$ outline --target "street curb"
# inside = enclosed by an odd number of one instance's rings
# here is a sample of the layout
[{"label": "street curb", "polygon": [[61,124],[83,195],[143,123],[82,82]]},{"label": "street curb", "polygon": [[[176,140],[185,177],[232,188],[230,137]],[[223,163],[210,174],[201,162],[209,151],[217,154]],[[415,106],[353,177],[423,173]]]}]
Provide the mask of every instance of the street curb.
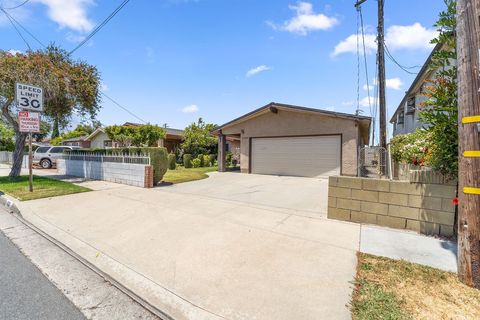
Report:
[{"label": "street curb", "polygon": [[62,243],[49,235],[28,221],[23,218],[20,211],[12,200],[9,199],[2,194],[0,194],[0,205],[4,207],[7,212],[11,214],[21,222],[35,232],[58,247],[69,255],[94,272],[136,302],[162,320],[175,320],[173,318],[153,305],[148,302],[113,278],[79,255]]},{"label": "street curb", "polygon": [[20,210],[16,206],[14,201],[10,199],[1,192],[0,193],[0,205],[4,207],[7,212],[21,216]]}]

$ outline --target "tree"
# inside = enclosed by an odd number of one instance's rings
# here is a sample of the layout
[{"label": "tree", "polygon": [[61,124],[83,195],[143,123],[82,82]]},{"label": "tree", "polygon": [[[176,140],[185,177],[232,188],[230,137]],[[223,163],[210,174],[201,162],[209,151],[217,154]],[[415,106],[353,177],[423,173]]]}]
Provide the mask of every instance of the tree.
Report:
[{"label": "tree", "polygon": [[47,137],[51,129],[51,124],[46,121],[41,121],[40,126],[40,131],[39,133],[35,133],[32,135],[34,140],[38,142],[40,142]]},{"label": "tree", "polygon": [[439,33],[438,37],[432,40],[433,43],[442,45],[441,49],[434,53],[432,60],[432,67],[436,73],[434,80],[430,81],[425,94],[428,98],[423,107],[420,113],[420,120],[429,125],[425,128],[431,135],[432,142],[430,150],[429,165],[434,169],[451,178],[455,178],[458,173],[458,132],[457,128],[458,118],[457,84],[457,68],[455,64],[456,56],[455,25],[456,26],[456,0],[445,0],[447,7],[446,11],[440,13],[439,18],[435,25],[438,29]]},{"label": "tree", "polygon": [[13,151],[15,146],[14,141],[14,130],[1,121],[0,122],[0,151]]},{"label": "tree", "polygon": [[104,128],[106,133],[112,141],[119,143],[121,147],[129,147],[131,146],[142,147],[146,146],[147,147],[157,146],[159,140],[165,138],[165,130],[157,125],[145,124],[147,125],[135,126],[123,126],[115,125]]},{"label": "tree", "polygon": [[211,131],[215,129],[216,125],[214,124],[205,123],[203,119],[199,118],[197,122],[191,124],[185,128],[183,136],[184,140],[181,146],[183,150],[184,154],[192,154],[195,159],[199,154],[211,154],[217,152],[218,144],[218,138],[211,135]]},{"label": "tree", "polygon": [[[9,176],[19,176],[23,157],[23,151],[27,134],[20,132],[16,116],[16,104],[14,100],[15,82],[23,82],[44,88],[44,115],[60,126],[64,126],[69,120],[74,112],[80,116],[94,118],[99,109],[100,97],[99,91],[100,79],[98,69],[82,61],[75,61],[63,50],[53,45],[51,45],[44,50],[30,51],[24,54],[18,53],[14,55],[4,51],[0,51],[0,98],[0,106],[3,116],[13,128],[15,133],[15,141],[14,162]],[[52,130],[56,131],[56,124]]]}]

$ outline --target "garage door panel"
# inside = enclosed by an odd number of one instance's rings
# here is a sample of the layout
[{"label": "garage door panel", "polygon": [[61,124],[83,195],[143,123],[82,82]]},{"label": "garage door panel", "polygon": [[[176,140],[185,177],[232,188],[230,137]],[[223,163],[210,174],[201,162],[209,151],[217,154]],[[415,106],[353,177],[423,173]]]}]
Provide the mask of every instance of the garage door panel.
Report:
[{"label": "garage door panel", "polygon": [[262,138],[252,138],[252,173],[279,175],[287,175],[313,177],[320,177],[340,174],[340,156],[341,140],[339,136],[313,136],[309,137]]}]

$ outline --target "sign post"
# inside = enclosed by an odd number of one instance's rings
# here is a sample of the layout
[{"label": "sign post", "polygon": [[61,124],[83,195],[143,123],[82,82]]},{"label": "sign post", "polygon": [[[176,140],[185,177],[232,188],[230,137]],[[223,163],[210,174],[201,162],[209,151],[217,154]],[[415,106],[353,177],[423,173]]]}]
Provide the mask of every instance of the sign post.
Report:
[{"label": "sign post", "polygon": [[40,112],[43,112],[43,89],[39,87],[20,83],[16,83],[15,94],[17,106],[23,110],[18,113],[19,132],[28,133],[29,153],[28,159],[29,173],[29,191],[33,193],[33,165],[32,142],[32,133],[40,133]]}]

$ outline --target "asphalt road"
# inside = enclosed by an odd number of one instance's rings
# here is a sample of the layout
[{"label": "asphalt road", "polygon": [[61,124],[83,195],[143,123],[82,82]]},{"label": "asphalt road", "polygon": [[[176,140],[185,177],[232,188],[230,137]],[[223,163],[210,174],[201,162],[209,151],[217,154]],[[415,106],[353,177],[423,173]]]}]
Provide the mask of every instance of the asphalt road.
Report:
[{"label": "asphalt road", "polygon": [[47,279],[12,243],[1,231],[0,233],[0,319],[17,320],[23,319],[28,320],[32,319],[47,320],[67,319],[68,320],[85,319],[82,313]]}]

